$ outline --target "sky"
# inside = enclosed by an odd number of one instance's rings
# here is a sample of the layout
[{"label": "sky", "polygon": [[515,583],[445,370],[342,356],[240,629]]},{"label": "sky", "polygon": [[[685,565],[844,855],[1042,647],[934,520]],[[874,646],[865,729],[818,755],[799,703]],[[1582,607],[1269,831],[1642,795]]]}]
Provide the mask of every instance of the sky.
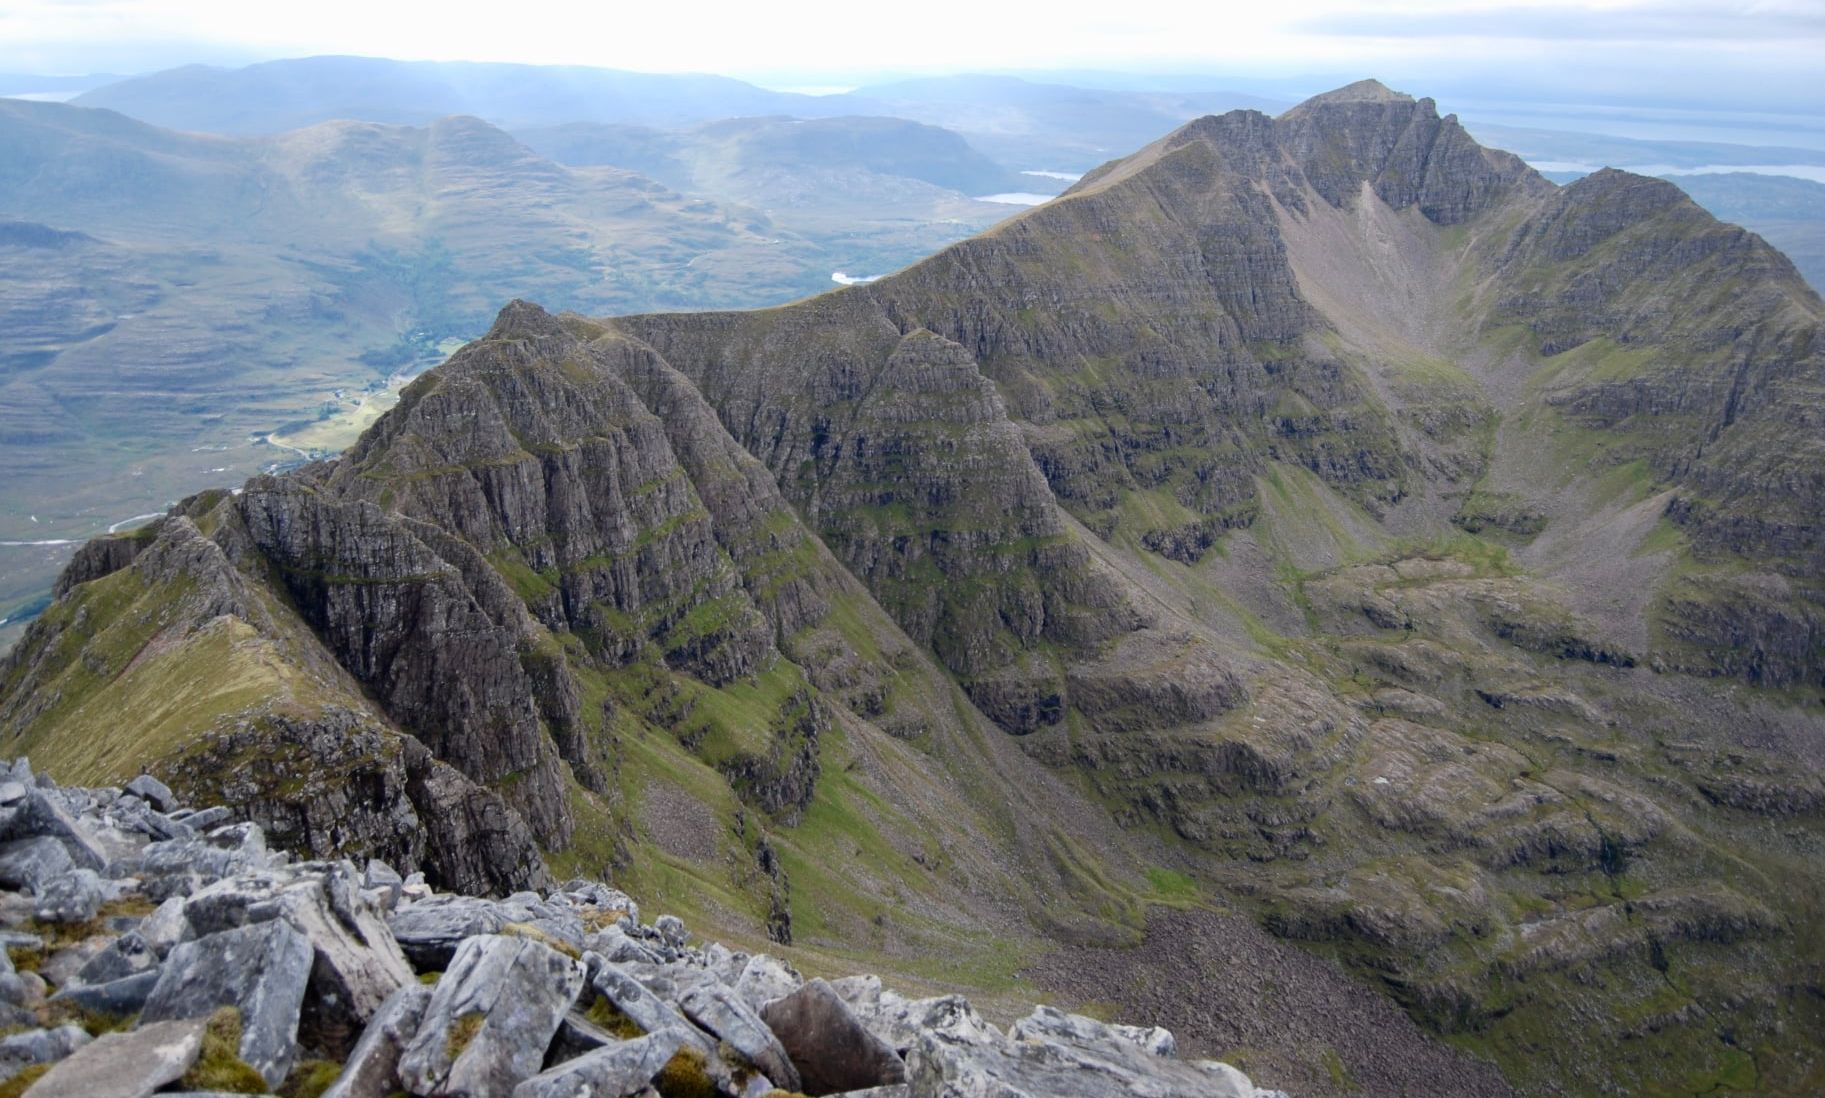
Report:
[{"label": "sky", "polygon": [[64,74],[149,71],[191,62],[235,64],[325,52],[433,60],[484,60],[730,74],[772,85],[847,85],[891,74],[1062,69],[1111,69],[1229,76],[1231,85],[1267,87],[1279,80],[1293,95],[1367,73],[1447,91],[1470,86],[1498,96],[1622,99],[1818,111],[1825,96],[1825,0],[1529,0],[1523,4],[1472,0],[1396,0],[1372,4],[1325,0],[1025,0],[921,0],[905,4],[866,0],[638,0],[467,2],[460,0],[313,0],[308,4],[211,0],[0,0],[0,71]]}]

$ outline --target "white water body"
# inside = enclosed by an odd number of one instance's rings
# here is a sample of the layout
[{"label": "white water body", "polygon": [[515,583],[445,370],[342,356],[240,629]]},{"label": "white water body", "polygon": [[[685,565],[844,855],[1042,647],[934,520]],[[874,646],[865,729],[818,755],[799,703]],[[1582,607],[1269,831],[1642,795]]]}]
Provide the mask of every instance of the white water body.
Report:
[{"label": "white water body", "polygon": [[[1681,166],[1662,164],[1641,164],[1637,165],[1616,165],[1623,170],[1642,175],[1653,176],[1701,175],[1731,173],[1746,173],[1800,178],[1825,184],[1825,165],[1795,164],[1760,165],[1722,165]],[[1600,170],[1603,165],[1575,161],[1529,160],[1530,165],[1539,171],[1591,173]]]},{"label": "white water body", "polygon": [[80,540],[72,539],[51,539],[47,540],[0,540],[0,547],[50,547],[81,544]]},{"label": "white water body", "polygon": [[1076,182],[1082,178],[1082,174],[1049,170],[1022,170],[1020,174],[1059,180],[1067,182]]},{"label": "white water body", "polygon": [[832,281],[842,285],[853,285],[869,283],[884,277],[883,275],[865,276],[852,276],[838,270],[831,275]]},{"label": "white water body", "polygon": [[1027,192],[1005,192],[975,197],[977,201],[1024,206],[1036,206],[1052,200],[1056,195]]}]

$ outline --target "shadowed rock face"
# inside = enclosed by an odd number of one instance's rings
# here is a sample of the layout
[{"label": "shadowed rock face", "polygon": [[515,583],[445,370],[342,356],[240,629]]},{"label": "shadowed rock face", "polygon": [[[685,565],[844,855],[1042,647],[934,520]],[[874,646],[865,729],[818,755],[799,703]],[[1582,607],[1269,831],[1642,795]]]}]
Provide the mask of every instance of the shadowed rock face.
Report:
[{"label": "shadowed rock face", "polygon": [[[775,939],[793,936],[793,884],[774,838],[833,836],[825,856],[871,863],[913,843],[914,892],[968,845],[1016,849],[976,887],[1012,893],[1036,864],[1057,875],[1045,926],[1171,893],[1180,863],[1282,938],[1313,942],[1391,992],[1416,1020],[1485,1051],[1526,1090],[1730,1077],[1748,1046],[1768,1079],[1803,1078],[1805,1048],[1775,1036],[1807,1029],[1818,972],[1791,945],[1817,929],[1819,823],[1825,767],[1815,700],[1767,691],[1723,695],[1696,675],[1789,687],[1825,682],[1820,303],[1758,238],[1714,221],[1665,184],[1607,171],[1561,191],[1418,101],[1366,81],[1272,118],[1246,111],[1198,121],[1086,177],[1065,196],[885,280],[765,311],[586,319],[514,301],[487,334],[424,377],[341,459],[188,501],[146,534],[97,542],[76,555],[56,603],[0,670],[0,723],[36,748],[94,736],[98,758],[128,754],[83,699],[140,699],[189,654],[223,660],[245,695],[159,719],[159,758],[185,791],[208,787],[317,854],[375,850],[477,891],[539,882],[538,851],[657,837],[751,898]],[[1108,817],[1130,830],[1099,853],[1130,886],[1068,868],[1080,832]],[[659,740],[692,754],[626,783],[622,764]],[[966,844],[902,823],[981,809]],[[928,767],[965,758],[978,772],[947,786]],[[829,790],[875,779],[865,812]],[[1185,961],[1194,985],[1223,967],[1202,952]]]},{"label": "shadowed rock face", "polygon": [[[980,529],[1001,544],[1055,537],[1050,499],[1035,491],[1029,470],[1036,467],[1064,507],[1103,536],[1127,527],[1196,559],[1225,527],[1249,523],[1259,506],[1254,481],[1268,458],[1297,462],[1373,508],[1401,498],[1413,473],[1386,415],[1356,375],[1309,338],[1328,327],[1301,295],[1275,220],[1275,206],[1300,210],[1313,194],[1340,206],[1368,182],[1393,207],[1416,206],[1441,225],[1463,221],[1506,199],[1552,190],[1514,157],[1477,148],[1452,119],[1439,120],[1430,101],[1365,91],[1317,99],[1274,121],[1248,111],[1197,121],[1132,158],[1093,172],[1060,200],[884,281],[764,314],[621,318],[614,325],[640,338],[700,386],[732,433],[776,473],[785,491],[916,638],[933,640],[952,669],[978,676],[1036,637],[1094,645],[1124,627],[1117,608],[1085,604],[1079,563],[1064,555],[986,562],[965,535]],[[958,621],[980,621],[982,606],[933,606],[888,590],[927,558],[946,576],[1030,571],[1053,599],[1043,616],[1017,604],[997,607],[1005,640],[973,630],[957,638]],[[915,486],[892,501],[915,514],[877,514],[886,463],[939,457],[944,468],[892,468]],[[1135,524],[1120,505],[1134,495],[1162,496],[1181,524]],[[942,518],[954,540],[935,547],[926,533]],[[967,492],[948,481],[968,474]],[[1009,419],[1019,431],[990,428]]]},{"label": "shadowed rock face", "polygon": [[495,620],[485,606],[517,607],[498,576],[483,567],[473,573],[493,590],[473,593],[460,570],[435,553],[400,520],[369,504],[335,504],[299,482],[253,481],[236,501],[250,538],[277,575],[308,624],[353,675],[375,693],[385,708],[437,753],[477,781],[494,783],[516,775],[511,797],[543,843],[561,846],[569,836],[556,760],[532,693],[532,684],[515,653],[521,638],[518,619]]}]

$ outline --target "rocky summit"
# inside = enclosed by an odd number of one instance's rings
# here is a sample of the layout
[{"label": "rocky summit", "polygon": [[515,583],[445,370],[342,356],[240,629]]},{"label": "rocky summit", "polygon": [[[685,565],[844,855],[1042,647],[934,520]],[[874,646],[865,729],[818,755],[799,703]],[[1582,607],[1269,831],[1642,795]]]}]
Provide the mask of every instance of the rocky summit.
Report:
[{"label": "rocky summit", "polygon": [[[414,898],[391,929],[412,963],[566,988],[572,972],[522,943],[470,948],[567,878],[609,879],[718,933],[837,971],[855,960],[936,991],[969,989],[980,1003],[1036,987],[1081,1013],[1173,1029],[1187,1057],[1213,1056],[1298,1095],[1818,1092],[1825,1081],[1825,458],[1825,306],[1781,254],[1655,180],[1606,170],[1561,189],[1419,100],[1367,80],[1271,117],[1247,110],[1201,119],[1089,174],[1062,196],[887,278],[768,310],[590,318],[513,301],[485,335],[426,373],[341,457],[187,499],[154,523],[82,547],[47,610],[0,666],[0,738],[62,781],[107,787],[149,774],[312,860],[386,863],[454,894],[518,897],[505,907]],[[857,1064],[808,1067],[739,1014],[741,972],[647,989],[700,1028],[741,1017],[748,1061],[778,1084],[850,1086]],[[992,1039],[1000,1078],[1124,1071],[1134,1042],[1045,1013],[1019,1032],[1101,1050],[1025,1058],[1025,1036]],[[918,1060],[844,984],[760,1012],[850,1034],[859,1064]],[[452,1048],[492,1036],[395,1020],[401,1084],[484,1086]],[[636,1073],[681,1054],[659,1040],[602,1056],[600,1070]],[[277,972],[298,953],[272,929],[245,944]],[[487,1071],[547,1066],[503,1049]]]},{"label": "rocky summit", "polygon": [[569,1098],[865,1095],[871,1098],[1038,1098],[1122,1094],[1175,1098],[1280,1098],[1221,1061],[1179,1059],[1170,1031],[1115,1025],[1041,1006],[1005,1031],[986,1022],[963,997],[906,998],[872,975],[808,980],[779,958],[699,945],[675,915],[642,923],[637,902],[605,883],[580,879],[495,900],[433,890],[418,873],[403,877],[384,862],[307,861],[268,847],[258,824],[233,821],[225,808],[182,808],[162,782],[142,775],[121,788],[61,788],[22,759],[0,766],[0,919],[7,952],[0,978],[0,1093],[45,1098],[141,1098],[155,1094],[262,1094],[340,1098]]}]

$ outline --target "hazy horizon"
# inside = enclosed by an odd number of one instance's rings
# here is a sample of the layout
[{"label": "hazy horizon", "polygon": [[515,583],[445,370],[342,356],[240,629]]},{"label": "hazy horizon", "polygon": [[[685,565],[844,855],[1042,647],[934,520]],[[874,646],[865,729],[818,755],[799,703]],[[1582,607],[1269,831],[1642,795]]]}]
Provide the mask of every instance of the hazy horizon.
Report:
[{"label": "hazy horizon", "polygon": [[1804,115],[1825,113],[1825,83],[1816,60],[1825,54],[1825,8],[1795,1],[1635,0],[1618,4],[1563,0],[1516,4],[1424,1],[1370,11],[1336,0],[1290,0],[1267,11],[1218,5],[1192,10],[1156,0],[1124,5],[1118,20],[1098,4],[1065,0],[1034,16],[1013,8],[939,0],[919,6],[917,24],[894,13],[826,0],[800,0],[787,10],[723,2],[638,10],[588,11],[545,0],[517,4],[513,21],[417,1],[382,6],[323,0],[301,21],[286,9],[223,4],[210,0],[95,0],[76,5],[49,0],[15,0],[0,9],[0,72],[69,76],[146,73],[192,63],[231,66],[334,53],[408,60],[502,62],[728,75],[774,89],[843,88],[907,77],[983,72],[1032,77],[1119,75],[1127,83],[1154,78],[1164,91],[1195,84],[1294,99],[1368,75],[1421,94],[1564,104],[1607,103]]}]

